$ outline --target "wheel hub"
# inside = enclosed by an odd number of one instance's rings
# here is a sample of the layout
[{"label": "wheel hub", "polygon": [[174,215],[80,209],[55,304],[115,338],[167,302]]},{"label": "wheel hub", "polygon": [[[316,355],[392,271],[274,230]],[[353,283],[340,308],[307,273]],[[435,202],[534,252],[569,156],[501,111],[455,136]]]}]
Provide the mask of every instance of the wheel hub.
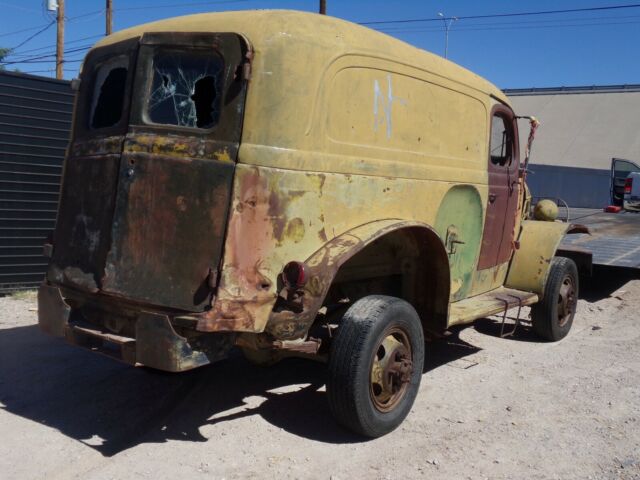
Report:
[{"label": "wheel hub", "polygon": [[370,390],[373,402],[377,409],[384,412],[393,409],[405,394],[406,388],[411,379],[413,371],[413,365],[410,344],[405,333],[399,330],[390,332],[384,337],[373,357],[371,372],[371,386]]},{"label": "wheel hub", "polygon": [[573,280],[570,276],[566,276],[563,280],[558,297],[558,322],[561,327],[567,323],[575,312],[575,307],[577,302],[575,286]]}]

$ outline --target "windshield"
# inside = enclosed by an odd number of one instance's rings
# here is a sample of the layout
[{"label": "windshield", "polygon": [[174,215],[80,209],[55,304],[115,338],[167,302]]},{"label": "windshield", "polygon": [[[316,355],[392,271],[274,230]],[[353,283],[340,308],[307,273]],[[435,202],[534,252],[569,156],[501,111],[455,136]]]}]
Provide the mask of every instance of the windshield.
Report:
[{"label": "windshield", "polygon": [[210,51],[202,52],[192,52],[160,50],[155,53],[152,62],[153,75],[144,118],[146,123],[205,129],[213,128],[218,122],[220,117],[224,62],[220,56]]}]

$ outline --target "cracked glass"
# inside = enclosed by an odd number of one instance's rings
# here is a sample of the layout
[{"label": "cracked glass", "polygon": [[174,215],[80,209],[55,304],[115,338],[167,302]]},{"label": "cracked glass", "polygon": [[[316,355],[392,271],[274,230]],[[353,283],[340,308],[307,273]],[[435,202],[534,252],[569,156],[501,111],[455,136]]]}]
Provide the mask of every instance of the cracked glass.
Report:
[{"label": "cracked glass", "polygon": [[153,76],[146,111],[146,120],[154,124],[173,125],[183,127],[208,129],[214,127],[219,120],[221,104],[220,100],[223,80],[224,61],[221,57],[212,52],[194,53],[158,51],[153,59]]}]

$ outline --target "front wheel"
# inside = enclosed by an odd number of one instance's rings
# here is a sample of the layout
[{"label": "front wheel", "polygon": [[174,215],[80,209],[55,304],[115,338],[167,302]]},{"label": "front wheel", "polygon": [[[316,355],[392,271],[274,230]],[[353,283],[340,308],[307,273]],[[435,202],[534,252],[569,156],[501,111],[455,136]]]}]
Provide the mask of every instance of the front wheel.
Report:
[{"label": "front wheel", "polygon": [[369,437],[379,437],[395,429],[409,413],[419,388],[424,360],[424,337],[419,317],[413,307],[403,300],[389,296],[373,295],[358,300],[346,312],[331,346],[328,369],[327,394],[330,408],[339,423],[357,433]]},{"label": "front wheel", "polygon": [[548,341],[558,341],[565,337],[571,328],[576,311],[578,296],[578,273],[576,265],[572,259],[561,257],[554,257],[551,262],[550,269],[542,300],[538,303],[532,306],[531,313],[533,328],[537,335]]}]

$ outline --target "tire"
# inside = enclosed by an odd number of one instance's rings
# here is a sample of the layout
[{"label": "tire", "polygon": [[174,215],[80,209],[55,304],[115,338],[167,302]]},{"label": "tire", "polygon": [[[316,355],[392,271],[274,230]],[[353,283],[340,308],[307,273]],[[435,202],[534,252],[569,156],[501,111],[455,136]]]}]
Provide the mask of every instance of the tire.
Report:
[{"label": "tire", "polygon": [[565,337],[570,331],[576,311],[579,290],[578,271],[575,262],[569,258],[559,257],[554,257],[551,262],[550,269],[542,300],[538,303],[532,306],[531,313],[533,330],[541,338],[548,341],[558,341]]},{"label": "tire", "polygon": [[345,313],[331,345],[328,367],[327,394],[329,406],[338,423],[358,434],[373,438],[386,434],[398,427],[408,414],[412,406],[419,388],[424,360],[424,337],[420,320],[414,308],[404,300],[388,296],[372,295],[356,301]]}]

